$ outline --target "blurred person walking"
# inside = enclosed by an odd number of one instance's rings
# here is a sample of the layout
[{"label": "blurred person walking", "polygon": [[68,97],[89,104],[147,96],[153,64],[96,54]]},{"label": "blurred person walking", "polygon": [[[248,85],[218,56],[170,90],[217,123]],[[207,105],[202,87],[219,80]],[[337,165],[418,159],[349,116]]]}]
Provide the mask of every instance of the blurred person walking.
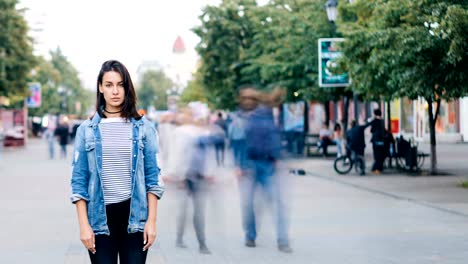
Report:
[{"label": "blurred person walking", "polygon": [[52,128],[47,128],[43,135],[46,140],[48,144],[49,157],[51,160],[54,159],[55,153],[55,147],[56,139],[54,131]]},{"label": "blurred person walking", "polygon": [[246,154],[245,153],[246,140],[245,135],[245,119],[238,113],[232,114],[232,120],[228,128],[228,138],[233,152],[234,160],[234,164],[237,168],[241,166],[240,162],[246,158],[242,156]]},{"label": "blurred person walking", "polygon": [[169,176],[178,186],[181,192],[179,196],[179,211],[177,215],[177,229],[176,246],[180,248],[186,248],[187,246],[184,242],[184,238],[188,207],[188,201],[192,199],[193,207],[193,223],[201,254],[212,254],[206,245],[205,224],[205,213],[207,185],[213,180],[212,171],[208,168],[210,160],[207,157],[207,152],[209,147],[224,141],[224,137],[219,135],[210,135],[207,125],[207,115],[208,111],[200,110],[196,107],[183,109],[179,112],[176,119],[179,126],[175,129],[173,146],[170,151],[169,162],[167,169]]},{"label": "blurred person walking", "polygon": [[280,158],[281,144],[279,131],[274,122],[272,106],[280,104],[283,95],[281,90],[276,90],[269,94],[260,93],[254,85],[244,85],[239,88],[239,98],[240,108],[239,115],[245,119],[245,130],[246,146],[245,161],[241,161],[238,171],[239,175],[239,186],[241,194],[241,203],[243,219],[243,226],[245,234],[245,246],[250,247],[256,247],[257,232],[254,205],[255,193],[258,186],[262,188],[268,201],[272,203],[274,212],[277,235],[277,242],[278,248],[281,252],[290,253],[292,252],[289,241],[285,202],[282,196],[282,187],[279,181],[279,176],[276,172],[276,165]]},{"label": "blurred person walking", "polygon": [[71,184],[72,193],[71,200],[76,205],[80,230],[80,238],[84,246],[88,249],[91,262],[96,263],[121,263],[145,263],[148,250],[155,242],[158,199],[163,195],[164,187],[159,178],[159,170],[156,157],[158,150],[157,133],[152,123],[137,113],[135,90],[128,71],[124,65],[117,61],[111,60],[103,63],[97,79],[97,93],[96,112],[92,118],[83,122],[78,129],[76,137]]},{"label": "blurred person walking", "polygon": [[54,134],[58,139],[60,147],[61,158],[64,159],[67,157],[67,146],[69,142],[70,133],[69,132],[68,122],[66,121],[65,117],[63,117],[59,125],[56,129],[54,133]]},{"label": "blurred person walking", "polygon": [[168,162],[169,154],[172,147],[172,143],[174,139],[174,131],[176,127],[175,124],[175,113],[167,112],[161,116],[157,129],[159,133],[160,155],[159,155],[161,171],[165,174],[166,166]]},{"label": "blurred person walking", "polygon": [[[217,165],[220,166],[224,166],[225,150],[225,140],[222,141],[215,144],[216,157]],[[225,135],[227,134],[227,124],[225,120],[224,121],[223,116],[221,112],[218,112],[216,121],[213,123],[223,130]]]},{"label": "blurred person walking", "polygon": [[5,132],[3,126],[3,122],[4,121],[0,120],[0,158],[1,160],[1,156],[4,148],[5,136]]}]

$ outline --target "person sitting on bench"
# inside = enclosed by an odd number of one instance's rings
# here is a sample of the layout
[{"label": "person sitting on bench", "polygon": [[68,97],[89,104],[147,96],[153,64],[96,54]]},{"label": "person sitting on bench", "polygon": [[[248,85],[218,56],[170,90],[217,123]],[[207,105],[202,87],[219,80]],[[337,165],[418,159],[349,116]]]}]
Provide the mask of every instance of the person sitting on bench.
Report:
[{"label": "person sitting on bench", "polygon": [[328,127],[327,123],[323,123],[323,125],[319,133],[319,148],[323,149],[322,150],[322,154],[325,156],[329,155],[328,154],[328,146],[332,144],[332,135],[328,128]]}]

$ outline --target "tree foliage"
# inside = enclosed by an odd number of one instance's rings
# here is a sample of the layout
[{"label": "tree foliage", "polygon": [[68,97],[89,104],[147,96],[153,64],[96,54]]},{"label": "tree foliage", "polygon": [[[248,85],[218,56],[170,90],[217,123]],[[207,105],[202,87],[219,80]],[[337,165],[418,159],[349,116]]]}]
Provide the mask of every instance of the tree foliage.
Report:
[{"label": "tree foliage", "polygon": [[158,110],[167,109],[167,92],[175,85],[172,81],[164,72],[160,70],[156,71],[150,70],[145,72],[137,90],[138,101],[139,107],[146,109],[151,106],[153,106]]},{"label": "tree foliage", "polygon": [[22,12],[16,9],[17,0],[0,0],[0,87],[0,96],[12,96],[14,95],[23,97],[27,95],[27,86],[29,74],[35,63],[34,57],[32,51],[32,40],[27,36],[28,30],[27,23],[24,18]]},{"label": "tree foliage", "polygon": [[322,0],[295,1],[291,0],[273,0],[263,6],[258,6],[254,0],[224,0],[219,6],[206,6],[200,18],[201,25],[193,30],[202,39],[196,49],[202,58],[202,65],[200,69],[201,79],[204,86],[208,91],[209,100],[218,108],[233,108],[236,88],[239,84],[252,83],[268,88],[279,87],[287,88],[287,96],[289,100],[309,99],[326,100],[342,94],[343,89],[323,89],[318,87],[318,56],[317,39],[324,37],[330,37],[331,26],[327,19]]},{"label": "tree foliage", "polygon": [[[64,108],[62,111],[69,114],[84,115],[94,101],[94,92],[84,89],[79,78],[79,73],[76,69],[62,52],[60,48],[58,48],[54,51],[50,51],[51,58],[50,63],[60,76],[60,80],[57,84],[56,90],[61,98],[64,102]],[[76,104],[78,101],[81,105],[81,109],[76,109]]]},{"label": "tree foliage", "polygon": [[194,78],[190,81],[189,81],[187,86],[182,93],[179,102],[183,104],[186,104],[190,102],[194,102],[198,101],[199,102],[208,103],[208,98],[205,87],[204,86],[202,82],[199,74],[195,74]]},{"label": "tree foliage", "polygon": [[[42,98],[41,107],[30,109],[30,115],[39,116],[47,114],[70,114],[80,116],[84,116],[94,102],[95,97],[93,91],[87,90],[83,88],[76,69],[61,51],[58,47],[56,50],[50,52],[51,57],[50,61],[40,56],[36,58],[37,64],[34,70],[35,74],[29,79],[32,82],[37,82],[41,84],[42,92]],[[80,109],[77,109],[77,104],[80,104]]]},{"label": "tree foliage", "polygon": [[346,38],[342,46],[344,54],[344,62],[354,80],[351,88],[369,97],[388,99],[404,97],[414,98],[421,97],[425,98],[428,103],[428,111],[432,150],[432,171],[436,171],[435,130],[435,125],[438,115],[441,100],[452,100],[465,95],[468,90],[468,46],[467,42],[468,20],[468,1],[464,0],[441,1],[441,0],[358,0],[354,5],[344,4],[340,6],[341,19],[340,28]]}]

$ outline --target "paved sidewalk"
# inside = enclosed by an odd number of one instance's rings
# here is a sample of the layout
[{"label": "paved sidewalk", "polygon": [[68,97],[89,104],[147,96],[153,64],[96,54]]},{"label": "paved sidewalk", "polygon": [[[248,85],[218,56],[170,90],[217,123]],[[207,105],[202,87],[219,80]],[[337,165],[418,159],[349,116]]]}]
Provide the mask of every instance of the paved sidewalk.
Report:
[{"label": "paved sidewalk", "polygon": [[[288,190],[293,254],[281,254],[276,249],[275,234],[269,208],[261,206],[258,247],[254,249],[244,248],[239,213],[239,197],[236,182],[231,172],[227,170],[220,170],[223,179],[209,198],[207,217],[207,242],[213,254],[205,257],[198,253],[193,229],[189,226],[186,239],[189,249],[181,250],[175,248],[176,191],[170,185],[160,205],[158,224],[158,242],[150,251],[148,263],[274,263],[316,263],[320,264],[335,263],[377,264],[392,263],[435,263],[464,264],[468,258],[468,214],[465,210],[468,199],[468,191],[452,186],[460,177],[410,177],[398,175],[388,175],[361,177],[351,175],[339,177],[333,173],[330,160],[312,159],[287,160],[281,164],[282,174],[289,186]],[[32,140],[26,149],[6,150],[0,158],[0,209],[2,213],[0,224],[4,229],[0,234],[0,263],[89,263],[86,252],[80,244],[75,209],[68,201],[70,170],[70,160],[48,160],[45,142]],[[295,176],[287,173],[288,168],[302,167],[310,173],[305,176]]]}]

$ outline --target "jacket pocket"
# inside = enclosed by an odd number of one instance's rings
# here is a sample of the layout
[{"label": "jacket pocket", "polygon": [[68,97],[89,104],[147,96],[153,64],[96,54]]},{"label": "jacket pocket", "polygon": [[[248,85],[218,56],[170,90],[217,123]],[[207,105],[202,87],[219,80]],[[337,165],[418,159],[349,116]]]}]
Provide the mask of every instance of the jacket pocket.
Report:
[{"label": "jacket pocket", "polygon": [[85,149],[88,153],[89,152],[95,149],[95,142],[86,142],[85,145]]}]

